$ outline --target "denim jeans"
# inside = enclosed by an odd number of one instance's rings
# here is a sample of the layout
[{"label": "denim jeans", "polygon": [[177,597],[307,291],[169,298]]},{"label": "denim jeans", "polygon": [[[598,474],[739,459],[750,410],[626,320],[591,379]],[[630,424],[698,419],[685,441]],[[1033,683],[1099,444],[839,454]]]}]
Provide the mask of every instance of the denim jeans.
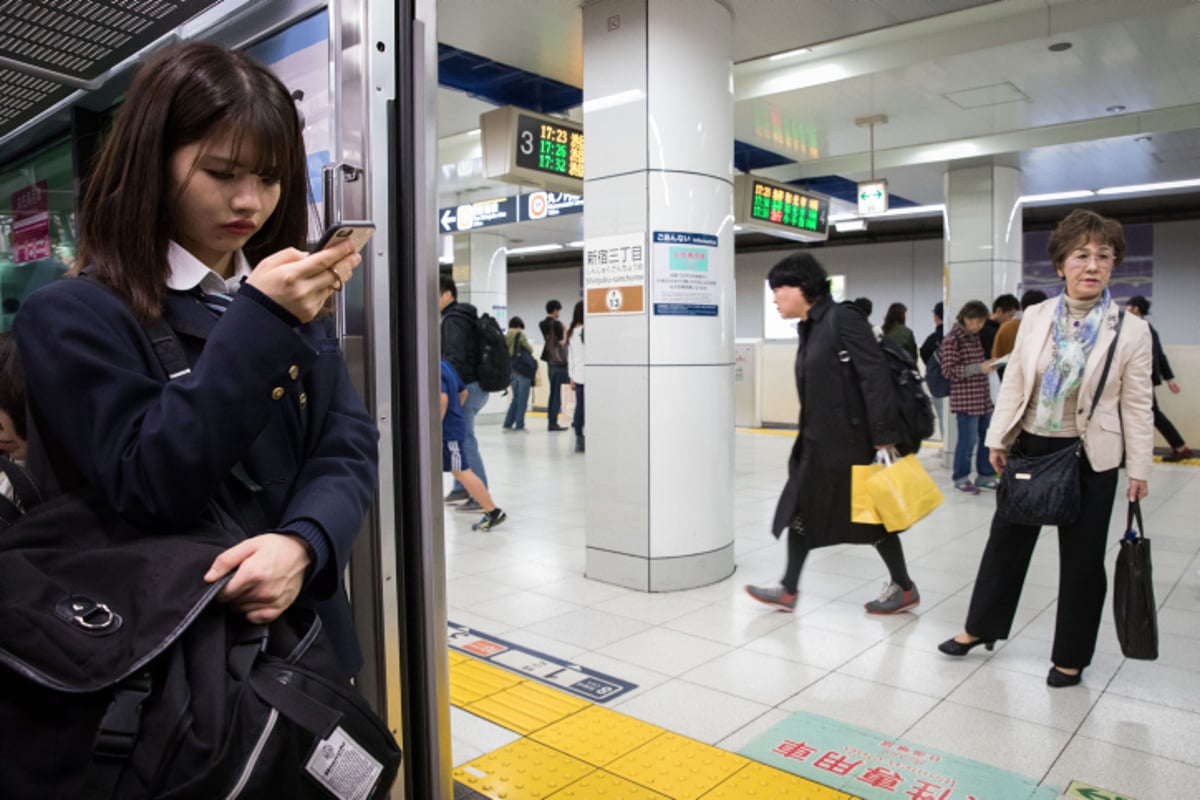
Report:
[{"label": "denim jeans", "polygon": [[525,415],[532,385],[532,379],[513,371],[511,384],[512,396],[503,425],[505,429],[523,430],[525,426]]},{"label": "denim jeans", "polygon": [[547,413],[548,427],[553,428],[558,426],[558,417],[562,408],[561,387],[570,381],[567,364],[556,364],[548,363],[548,375],[549,393]]},{"label": "denim jeans", "polygon": [[978,477],[985,478],[994,477],[996,473],[989,461],[989,451],[984,442],[992,414],[974,415],[956,412],[957,430],[957,440],[953,465],[953,479],[955,483],[970,479],[971,471],[972,454],[975,453],[976,471]]},{"label": "denim jeans", "polygon": [[[466,384],[467,396],[462,408],[466,431],[463,443],[463,451],[469,467],[487,487],[487,477],[483,462],[479,452],[478,443],[475,432],[475,420],[478,413],[486,403],[488,398],[488,393],[482,389],[477,381]],[[460,482],[456,480],[452,490],[465,489]]]},{"label": "denim jeans", "polygon": [[579,436],[584,436],[585,416],[585,386],[581,383],[576,383],[574,391],[575,401],[575,408],[572,426],[576,435]]}]

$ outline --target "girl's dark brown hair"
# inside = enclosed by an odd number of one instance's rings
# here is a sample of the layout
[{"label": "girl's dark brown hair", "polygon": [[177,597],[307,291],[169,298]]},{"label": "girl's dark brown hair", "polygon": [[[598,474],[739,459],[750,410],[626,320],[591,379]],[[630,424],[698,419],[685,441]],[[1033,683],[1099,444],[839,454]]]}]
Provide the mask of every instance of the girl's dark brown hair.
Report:
[{"label": "girl's dark brown hair", "polygon": [[26,426],[26,411],[24,375],[16,347],[15,337],[9,332],[2,332],[0,336],[0,408],[8,413],[11,418],[16,433],[23,439],[27,439]]},{"label": "girl's dark brown hair", "polygon": [[127,299],[140,319],[151,320],[159,317],[166,295],[169,243],[173,235],[170,159],[176,150],[218,134],[229,135],[234,159],[241,148],[253,149],[257,163],[247,165],[253,172],[280,179],[280,200],[273,214],[244,247],[250,265],[281,248],[305,246],[308,227],[307,169],[300,116],[286,87],[268,68],[242,53],[204,42],[186,42],[158,51],[140,67],[101,150],[88,182],[81,210],[79,255],[74,272],[91,266],[94,275]]},{"label": "girl's dark brown hair", "polygon": [[989,315],[988,308],[982,301],[976,300],[970,300],[965,303],[960,310],[957,316],[957,322],[961,325],[965,325],[965,320],[970,319],[986,319]]},{"label": "girl's dark brown hair", "polygon": [[1084,209],[1074,209],[1055,227],[1048,240],[1048,253],[1056,270],[1060,270],[1070,252],[1076,248],[1092,242],[1100,246],[1111,246],[1114,254],[1114,268],[1122,262],[1126,250],[1126,246],[1123,228],[1119,222]]},{"label": "girl's dark brown hair", "polygon": [[906,321],[906,315],[907,307],[902,303],[897,302],[891,304],[886,313],[884,321],[881,328],[885,334],[898,325],[904,325]]}]

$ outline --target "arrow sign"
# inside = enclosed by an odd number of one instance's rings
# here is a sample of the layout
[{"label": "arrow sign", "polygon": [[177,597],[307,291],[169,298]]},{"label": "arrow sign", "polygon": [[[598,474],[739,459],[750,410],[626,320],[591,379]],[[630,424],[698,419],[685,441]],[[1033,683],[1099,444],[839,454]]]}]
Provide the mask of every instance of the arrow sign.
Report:
[{"label": "arrow sign", "polygon": [[443,212],[440,218],[440,225],[444,233],[445,232],[449,232],[456,221],[456,217],[452,212],[450,208],[446,208]]},{"label": "arrow sign", "polygon": [[874,180],[872,181],[860,182],[857,186],[858,212],[860,216],[872,214],[879,214],[888,210],[888,192],[886,180]]},{"label": "arrow sign", "polygon": [[1072,781],[1064,793],[1063,797],[1078,798],[1082,800],[1135,800],[1133,798],[1113,790],[1107,790],[1077,781]]}]

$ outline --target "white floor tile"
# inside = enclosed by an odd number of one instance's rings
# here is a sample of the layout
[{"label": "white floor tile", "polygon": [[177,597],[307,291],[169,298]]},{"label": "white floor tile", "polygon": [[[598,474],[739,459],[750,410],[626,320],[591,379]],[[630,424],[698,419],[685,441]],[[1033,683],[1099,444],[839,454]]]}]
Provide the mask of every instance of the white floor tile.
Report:
[{"label": "white floor tile", "polygon": [[669,675],[677,676],[729,651],[729,647],[709,640],[674,631],[659,628],[643,632],[598,649],[596,652]]},{"label": "white floor tile", "polygon": [[705,743],[713,744],[729,736],[768,711],[771,707],[682,680],[672,680],[620,705],[618,711]]},{"label": "white floor tile", "polygon": [[1140,800],[1180,800],[1197,797],[1197,788],[1200,784],[1200,768],[1174,760],[1148,755],[1143,752],[1077,734],[1054,764],[1043,782],[1065,788],[1073,779]]},{"label": "white floor tile", "polygon": [[826,675],[825,670],[762,654],[739,649],[711,660],[683,674],[683,680],[774,707]]},{"label": "white floor tile", "polygon": [[906,739],[1040,780],[1072,737],[1069,732],[944,700],[903,734]]},{"label": "white floor tile", "polygon": [[928,713],[939,702],[936,698],[833,672],[782,703],[780,707],[789,711],[806,711],[872,730],[889,737],[899,737],[918,720]]}]

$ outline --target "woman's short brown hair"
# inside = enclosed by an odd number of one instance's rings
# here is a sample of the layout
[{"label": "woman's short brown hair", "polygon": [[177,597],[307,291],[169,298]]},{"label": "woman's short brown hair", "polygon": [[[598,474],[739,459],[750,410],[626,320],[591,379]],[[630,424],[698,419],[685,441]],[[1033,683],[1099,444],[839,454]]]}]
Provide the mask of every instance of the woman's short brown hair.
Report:
[{"label": "woman's short brown hair", "polygon": [[1101,246],[1111,246],[1114,254],[1114,267],[1122,262],[1126,248],[1123,226],[1117,221],[1084,209],[1074,209],[1055,228],[1048,239],[1048,252],[1056,270],[1060,270],[1069,253],[1076,248],[1091,242]]}]

